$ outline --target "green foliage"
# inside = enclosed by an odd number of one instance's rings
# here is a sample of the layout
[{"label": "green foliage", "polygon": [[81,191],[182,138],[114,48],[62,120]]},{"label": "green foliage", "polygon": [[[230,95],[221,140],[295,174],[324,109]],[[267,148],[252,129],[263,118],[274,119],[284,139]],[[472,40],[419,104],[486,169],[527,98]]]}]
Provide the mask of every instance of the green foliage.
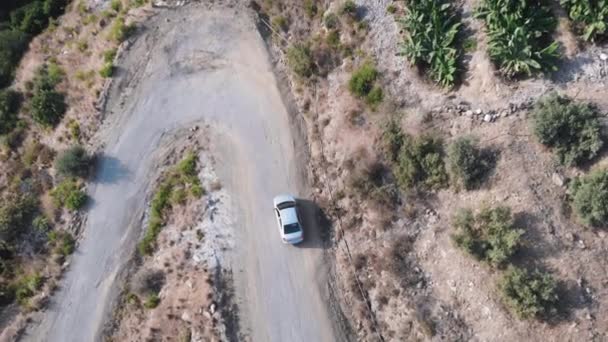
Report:
[{"label": "green foliage", "polygon": [[0,203],[0,239],[10,242],[14,241],[18,236],[28,228],[39,204],[34,197],[20,194],[11,194]]},{"label": "green foliage", "polygon": [[144,307],[147,309],[153,309],[157,307],[160,303],[160,299],[158,295],[156,294],[152,294],[148,296],[147,297],[144,303]]},{"label": "green foliage", "polygon": [[386,9],[387,11],[387,13],[391,14],[395,14],[397,12],[398,8],[393,4],[389,4]]},{"label": "green foliage", "polygon": [[550,274],[536,270],[532,272],[516,267],[510,267],[502,279],[499,285],[504,301],[519,318],[542,318],[555,312],[558,301],[557,288],[556,282]]},{"label": "green foliage", "polygon": [[503,75],[509,78],[519,76],[530,76],[535,72],[556,70],[556,63],[559,56],[557,42],[550,40],[557,22],[546,0],[526,1],[498,0],[483,0],[481,5],[477,10],[476,16],[484,20],[488,34],[488,51],[491,59]]},{"label": "green foliage", "polygon": [[64,176],[73,177],[87,177],[92,159],[83,147],[79,145],[75,145],[60,153],[55,162],[55,167],[58,173]]},{"label": "green foliage", "polygon": [[17,123],[18,119],[17,115],[19,110],[20,104],[19,93],[16,92],[9,89],[0,90],[0,134],[7,134],[14,129]]},{"label": "green foliage", "polygon": [[103,55],[103,59],[104,63],[113,63],[117,53],[117,49],[116,48],[112,48],[114,49],[111,49],[104,51]]},{"label": "green foliage", "polygon": [[573,201],[573,207],[580,220],[585,224],[589,226],[600,227],[605,227],[608,220],[608,169],[597,170],[586,176],[574,179],[570,186],[571,193]]},{"label": "green foliage", "polygon": [[273,28],[277,31],[281,31],[286,32],[289,28],[289,24],[287,18],[281,15],[273,17],[273,18],[271,23]]},{"label": "green foliage", "polygon": [[59,207],[64,207],[70,210],[75,211],[80,209],[86,204],[87,198],[86,193],[82,190],[82,186],[74,179],[65,179],[54,188],[50,193],[55,205]]},{"label": "green foliage", "polygon": [[45,28],[48,23],[48,17],[44,12],[42,1],[34,1],[11,12],[10,19],[11,27],[16,30],[32,35],[35,35],[39,33]]},{"label": "green foliage", "polygon": [[329,12],[324,17],[324,26],[328,29],[334,29],[338,27],[339,23],[339,19],[335,13]]},{"label": "green foliage", "polygon": [[150,215],[148,224],[148,228],[138,246],[138,250],[141,255],[150,255],[154,250],[157,238],[165,222],[165,211],[173,205],[177,205],[185,203],[187,196],[185,189],[189,188],[192,195],[199,198],[203,193],[197,173],[197,156],[193,153],[188,153],[177,165],[165,175],[164,179],[159,186],[151,202]]},{"label": "green foliage", "polygon": [[562,6],[564,6],[568,13],[569,18],[574,22],[577,30],[581,32],[584,40],[587,41],[594,41],[598,38],[604,38],[606,33],[608,22],[608,1],[604,0],[561,0]]},{"label": "green foliage", "polygon": [[410,189],[418,186],[429,189],[437,189],[447,186],[448,182],[448,178],[443,159],[443,144],[440,139],[432,136],[421,136],[415,138],[405,134],[397,158],[396,172],[395,173],[400,186],[405,189]]},{"label": "green foliage", "polygon": [[353,72],[349,81],[349,89],[352,94],[357,97],[365,100],[367,104],[374,108],[383,100],[383,92],[380,86],[375,84],[379,76],[379,74],[374,65],[370,62],[366,62]]},{"label": "green foliage", "polygon": [[6,30],[0,30],[0,88],[8,86],[12,81],[14,74],[14,72],[22,56],[26,50],[28,45],[29,39],[28,35],[20,31],[4,29]]},{"label": "green foliage", "polygon": [[404,142],[404,140],[406,137],[403,133],[396,118],[392,118],[387,121],[384,127],[382,135],[383,145],[389,160],[394,163],[398,161],[399,154]]},{"label": "green foliage", "polygon": [[305,0],[304,3],[304,8],[307,16],[312,19],[313,18],[315,17],[318,11],[318,6],[317,8],[316,0]]},{"label": "green foliage", "polygon": [[110,29],[110,32],[108,38],[116,42],[120,43],[127,39],[134,31],[135,27],[132,25],[126,25],[124,17],[118,16],[114,21]]},{"label": "green foliage", "polygon": [[525,231],[515,228],[510,208],[500,206],[493,208],[483,208],[475,217],[470,209],[462,209],[458,211],[453,220],[453,225],[456,232],[452,237],[457,246],[478,259],[485,261],[496,267],[500,267],[506,264],[521,245],[521,237]]},{"label": "green foliage", "polygon": [[62,256],[61,260],[74,252],[76,242],[72,235],[68,232],[64,231],[53,230],[48,233],[48,237],[49,243],[53,248],[53,252],[58,255]]},{"label": "green foliage", "polygon": [[51,226],[49,221],[47,217],[43,215],[39,215],[34,218],[34,219],[32,223],[33,226],[37,231],[42,232],[47,232],[50,228]]},{"label": "green foliage", "polygon": [[479,184],[487,172],[491,169],[492,165],[491,161],[483,155],[481,150],[477,146],[477,141],[470,137],[459,137],[448,147],[448,168],[452,177],[455,181],[466,189],[472,189]]},{"label": "green foliage", "polygon": [[354,18],[356,17],[357,13],[357,6],[355,2],[351,0],[346,0],[342,6],[340,10],[341,14],[350,16]]},{"label": "green foliage", "polygon": [[105,63],[99,72],[100,76],[107,78],[112,77],[114,70],[114,65],[111,63]]},{"label": "green foliage", "polygon": [[309,46],[302,44],[297,43],[290,46],[287,50],[287,61],[289,65],[293,72],[302,77],[306,78],[312,76],[314,70],[314,66],[311,52]]},{"label": "green foliage", "polygon": [[121,8],[122,8],[122,4],[121,0],[112,0],[110,6],[114,12],[120,12]]},{"label": "green foliage", "polygon": [[456,46],[456,38],[460,31],[460,23],[450,2],[446,0],[410,0],[408,4],[408,10],[404,18],[400,20],[403,27],[408,33],[402,47],[401,53],[413,63],[426,70],[430,78],[442,86],[448,88],[452,87],[456,81],[456,76],[459,67],[458,62],[461,52]]},{"label": "green foliage", "polygon": [[541,143],[552,148],[555,152],[560,162],[565,165],[579,165],[596,157],[604,145],[598,111],[588,103],[578,103],[566,98],[554,94],[540,100],[536,105],[532,114],[535,134]]},{"label": "green foliage", "polygon": [[23,306],[27,306],[29,303],[29,299],[36,294],[37,291],[42,287],[44,279],[42,277],[39,273],[33,273],[18,280],[14,285],[15,291],[15,295],[18,303]]},{"label": "green foliage", "polygon": [[335,48],[339,47],[340,43],[340,32],[337,30],[332,30],[328,32],[325,40],[328,45],[334,48]]},{"label": "green foliage", "polygon": [[49,127],[55,126],[61,119],[67,109],[65,101],[65,95],[56,91],[55,87],[62,80],[62,71],[55,63],[45,65],[39,69],[34,81],[33,95],[31,101],[31,113],[34,120],[38,123],[44,126]]}]

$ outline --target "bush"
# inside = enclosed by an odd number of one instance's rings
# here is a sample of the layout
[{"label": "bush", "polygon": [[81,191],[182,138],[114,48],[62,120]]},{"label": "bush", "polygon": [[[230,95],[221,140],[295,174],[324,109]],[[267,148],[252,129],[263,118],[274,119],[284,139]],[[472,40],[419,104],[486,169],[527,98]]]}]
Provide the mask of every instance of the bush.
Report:
[{"label": "bush", "polygon": [[356,70],[353,73],[349,81],[349,89],[351,93],[357,97],[362,98],[366,97],[370,93],[379,74],[374,65],[368,62],[362,65]]},{"label": "bush", "polygon": [[559,55],[557,42],[551,40],[557,22],[547,2],[543,0],[533,1],[483,0],[475,15],[484,20],[488,34],[488,51],[491,59],[503,75],[509,78],[519,76],[529,76],[538,71],[551,71],[556,70],[556,65]]},{"label": "bush", "polygon": [[114,69],[114,65],[111,63],[105,63],[99,72],[100,76],[107,78],[112,77]]},{"label": "bush", "polygon": [[272,26],[274,30],[279,31],[287,32],[289,28],[289,24],[287,18],[283,16],[279,15],[280,16],[275,16],[272,20]]},{"label": "bush", "polygon": [[121,0],[112,0],[110,6],[114,12],[120,12],[121,8],[122,8],[122,4]]},{"label": "bush", "polygon": [[34,1],[11,12],[10,19],[12,29],[18,30],[31,35],[35,35],[41,32],[45,28],[48,23],[48,17],[44,10],[43,5],[41,1]]},{"label": "bush", "polygon": [[341,14],[350,16],[354,18],[357,14],[357,6],[355,2],[351,0],[346,0],[342,6],[340,10]]},{"label": "bush", "polygon": [[430,136],[422,136],[414,138],[404,135],[397,161],[396,177],[402,188],[409,189],[418,186],[430,189],[438,189],[446,186],[448,182],[448,178],[443,160],[443,144],[440,139]]},{"label": "bush", "polygon": [[70,210],[74,211],[78,210],[83,207],[86,203],[87,199],[87,195],[82,189],[81,185],[73,179],[66,179],[56,186],[50,193],[55,205],[59,207],[64,207]]},{"label": "bush", "polygon": [[398,8],[393,4],[389,4],[386,9],[387,11],[387,13],[391,14],[395,14],[397,12]]},{"label": "bush", "polygon": [[457,246],[478,259],[485,261],[496,267],[504,266],[521,245],[521,237],[525,231],[515,228],[510,208],[501,206],[494,208],[484,208],[475,217],[470,209],[462,209],[457,212],[453,220],[453,225],[456,232],[451,237]]},{"label": "bush", "polygon": [[152,294],[148,296],[147,297],[144,303],[144,307],[147,309],[153,309],[157,307],[160,303],[160,299],[158,295],[156,294]]},{"label": "bush", "polygon": [[17,194],[11,194],[0,203],[0,239],[11,242],[15,239],[28,228],[37,209],[37,203],[36,199],[30,196],[26,196]]},{"label": "bush", "polygon": [[575,24],[576,30],[582,33],[583,39],[586,41],[593,41],[599,37],[604,38],[606,31],[608,28],[608,2],[604,1],[574,0],[561,0],[561,3],[568,12],[569,17]]},{"label": "bush", "polygon": [[453,86],[456,80],[456,74],[458,70],[458,62],[461,52],[456,45],[456,38],[460,31],[461,23],[455,15],[451,2],[444,0],[433,1],[429,0],[410,0],[408,4],[408,10],[404,18],[400,20],[403,27],[408,33],[404,42],[402,52],[412,63],[426,70],[430,78],[442,86],[448,88]]},{"label": "bush", "polygon": [[570,186],[570,190],[573,202],[573,207],[575,212],[583,223],[589,226],[598,227],[605,227],[608,220],[608,170],[604,169],[595,171],[584,177],[574,179]]},{"label": "bush", "polygon": [[532,113],[534,133],[542,144],[552,148],[555,152],[560,162],[565,165],[579,165],[596,157],[604,145],[598,111],[588,103],[575,103],[568,98],[554,94],[540,100],[536,105]]},{"label": "bush", "polygon": [[38,290],[42,287],[44,279],[42,277],[39,273],[35,273],[24,277],[17,281],[14,286],[15,288],[15,295],[18,303],[23,306],[27,306],[29,302],[29,298],[35,295]]},{"label": "bush", "polygon": [[556,282],[550,274],[541,272],[537,270],[530,272],[526,270],[515,267],[510,267],[503,277],[499,285],[504,301],[514,312],[519,318],[542,318],[547,315],[554,313],[558,302],[557,287]]},{"label": "bush", "polygon": [[0,30],[0,88],[3,88],[9,85],[12,81],[14,75],[14,71],[27,48],[29,39],[28,35],[22,32],[13,30]]},{"label": "bush", "polygon": [[53,250],[54,253],[61,256],[60,260],[62,260],[69,255],[73,253],[75,249],[75,245],[76,241],[71,234],[65,231],[50,231],[48,234],[48,238],[51,245],[54,247]]},{"label": "bush", "polygon": [[63,71],[55,64],[46,64],[38,70],[37,74],[34,80],[34,86],[33,95],[31,101],[31,106],[32,116],[35,121],[40,124],[47,127],[54,126],[60,121],[67,109],[65,101],[65,95],[56,91],[55,87],[61,80]]},{"label": "bush", "polygon": [[373,108],[374,108],[380,103],[381,103],[384,97],[383,93],[382,88],[376,85],[372,89],[367,95],[365,98],[366,103],[372,107]]},{"label": "bush", "polygon": [[334,29],[338,27],[339,23],[339,19],[335,13],[331,13],[331,12],[325,15],[323,19],[324,19],[324,26],[328,29]]},{"label": "bush", "polygon": [[20,104],[19,93],[16,92],[9,89],[0,90],[0,134],[7,134],[15,128],[18,118],[17,114],[19,110]]},{"label": "bush", "polygon": [[131,283],[131,287],[135,294],[142,297],[148,296],[154,294],[159,293],[165,283],[165,275],[163,271],[159,270],[155,270],[146,268],[142,268],[135,274]]},{"label": "bush", "polygon": [[318,9],[317,5],[316,4],[316,0],[305,0],[304,3],[304,8],[307,16],[312,19],[313,18],[316,16]]},{"label": "bush", "polygon": [[103,59],[104,63],[113,63],[115,58],[116,58],[117,50],[118,49],[115,48],[107,50],[103,53]]},{"label": "bush", "polygon": [[126,25],[124,17],[120,16],[115,19],[113,24],[110,29],[109,39],[120,43],[127,39],[133,32],[135,28],[133,25]]},{"label": "bush", "polygon": [[74,177],[87,177],[92,159],[92,158],[82,146],[78,145],[69,148],[61,153],[60,154],[55,161],[55,167],[58,173],[63,176]]},{"label": "bush", "polygon": [[301,44],[294,44],[288,48],[287,53],[287,61],[293,72],[302,77],[306,78],[312,76],[313,72],[314,66],[310,49],[307,45]]},{"label": "bush", "polygon": [[488,158],[483,156],[482,152],[477,146],[477,141],[469,137],[460,137],[451,144],[448,149],[448,166],[450,174],[457,184],[461,185],[466,189],[471,189],[478,185],[491,168],[492,164]]}]

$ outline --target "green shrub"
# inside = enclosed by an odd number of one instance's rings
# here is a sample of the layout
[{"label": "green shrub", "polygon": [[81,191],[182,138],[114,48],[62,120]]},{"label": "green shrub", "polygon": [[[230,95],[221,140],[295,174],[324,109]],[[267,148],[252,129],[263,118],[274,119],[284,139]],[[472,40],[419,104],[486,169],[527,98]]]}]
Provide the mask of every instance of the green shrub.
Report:
[{"label": "green shrub", "polygon": [[18,118],[17,114],[19,110],[20,104],[19,93],[16,92],[9,89],[0,90],[0,134],[7,134],[15,128]]},{"label": "green shrub", "polygon": [[429,0],[410,0],[408,4],[408,10],[404,18],[400,20],[403,27],[408,33],[402,47],[401,53],[408,58],[410,62],[426,70],[430,78],[442,86],[448,88],[454,85],[459,66],[458,62],[461,51],[456,45],[456,38],[460,31],[461,24],[451,3],[446,0],[433,1]]},{"label": "green shrub", "polygon": [[453,240],[457,246],[478,259],[485,261],[496,267],[501,267],[506,264],[521,245],[521,237],[525,231],[515,228],[510,208],[500,206],[493,208],[484,208],[475,216],[470,209],[462,209],[457,212],[453,220],[453,226],[456,231],[452,236]]},{"label": "green shrub", "polygon": [[120,12],[122,7],[122,3],[121,0],[112,0],[110,6],[114,12]]},{"label": "green shrub", "polygon": [[537,102],[532,114],[533,118],[534,132],[541,143],[553,149],[561,163],[565,165],[579,165],[596,157],[604,144],[599,117],[597,110],[589,104],[575,102],[567,98],[553,94]]},{"label": "green shrub", "polygon": [[389,14],[394,14],[396,13],[398,9],[397,8],[394,4],[389,4],[386,9]]},{"label": "green shrub", "polygon": [[558,45],[552,38],[557,22],[549,6],[548,2],[544,0],[534,1],[484,0],[477,10],[476,16],[484,20],[488,34],[488,51],[491,59],[503,75],[509,78],[519,76],[529,76],[536,72],[556,70],[556,64],[559,57]]},{"label": "green shrub", "polygon": [[0,88],[3,88],[9,85],[12,81],[14,74],[14,72],[21,58],[28,46],[29,39],[28,35],[22,32],[13,30],[8,30],[0,30]]},{"label": "green shrub", "polygon": [[341,14],[350,16],[354,18],[357,14],[357,6],[355,2],[351,0],[346,0],[343,4],[340,10]]},{"label": "green shrub", "polygon": [[452,177],[456,183],[462,186],[466,189],[471,189],[479,185],[483,178],[491,168],[492,164],[488,157],[484,156],[482,152],[477,146],[477,141],[470,137],[459,137],[448,147],[448,168]]},{"label": "green shrub", "polygon": [[33,95],[31,101],[31,113],[34,120],[41,125],[49,127],[54,126],[60,121],[67,109],[65,101],[65,95],[55,90],[56,85],[61,81],[62,75],[61,69],[55,63],[45,64],[45,65],[39,69],[33,83],[34,83]]},{"label": "green shrub", "polygon": [[315,17],[318,11],[318,6],[317,8],[316,0],[305,0],[304,3],[304,7],[307,17],[312,19],[313,18]]},{"label": "green shrub", "polygon": [[366,62],[353,72],[349,81],[349,89],[352,94],[360,98],[364,98],[370,93],[379,74],[377,70],[373,64],[369,62]]},{"label": "green shrub", "polygon": [[30,196],[15,194],[9,194],[0,204],[0,239],[11,242],[15,239],[28,228],[39,204],[34,197]]},{"label": "green shrub", "polygon": [[273,17],[272,22],[272,26],[276,31],[280,31],[287,32],[289,28],[289,24],[287,18],[281,15]]},{"label": "green shrub", "polygon": [[107,78],[112,77],[114,69],[114,65],[111,63],[105,63],[99,72],[100,76]]},{"label": "green shrub", "polygon": [[47,232],[50,228],[51,226],[49,221],[47,217],[43,215],[39,215],[34,218],[34,219],[32,223],[33,226],[37,231],[42,232]]},{"label": "green shrub", "polygon": [[103,55],[103,59],[104,63],[113,63],[115,58],[116,58],[117,50],[118,49],[114,48],[112,49],[111,49],[104,51]]},{"label": "green shrub", "polygon": [[196,175],[197,156],[193,153],[189,153],[179,162],[178,167],[178,172],[182,174],[182,175],[191,176]]},{"label": "green shrub", "polygon": [[66,179],[58,184],[50,193],[55,205],[59,207],[64,207],[70,210],[75,211],[81,209],[86,203],[87,199],[87,195],[82,189],[81,185],[77,181],[73,179]]},{"label": "green shrub", "polygon": [[608,220],[608,170],[602,169],[593,172],[586,176],[574,179],[570,186],[570,190],[572,198],[574,211],[582,222],[588,226],[599,227],[606,227]]},{"label": "green shrub", "polygon": [[71,147],[59,154],[55,161],[55,167],[58,173],[64,176],[73,177],[87,177],[92,160],[92,159],[83,147],[79,145]]},{"label": "green shrub", "polygon": [[372,89],[367,95],[365,98],[367,104],[374,108],[380,103],[381,103],[384,97],[382,89],[377,85],[372,88]]},{"label": "green shrub", "polygon": [[328,45],[334,48],[335,48],[339,47],[340,43],[340,32],[337,30],[332,30],[328,32],[325,40]]},{"label": "green shrub", "polygon": [[520,318],[542,318],[555,312],[558,301],[557,288],[556,282],[550,274],[541,272],[537,270],[532,272],[516,267],[510,267],[503,277],[499,285],[504,300],[507,306]]},{"label": "green shrub", "polygon": [[301,44],[293,44],[288,48],[287,53],[287,61],[289,65],[293,72],[302,77],[306,78],[312,76],[314,67],[312,56],[310,49],[307,45]]},{"label": "green shrub", "polygon": [[144,307],[147,309],[153,309],[157,307],[160,303],[160,299],[158,295],[156,294],[150,294],[146,299],[144,303]]},{"label": "green shrub", "polygon": [[339,19],[335,13],[328,12],[330,13],[325,14],[324,19],[324,26],[328,29],[334,29],[338,27],[339,23]]},{"label": "green shrub", "polygon": [[567,11],[570,19],[574,22],[576,31],[581,32],[584,40],[587,41],[593,41],[597,38],[604,38],[608,27],[608,3],[604,0],[593,1],[587,0],[561,0],[561,4]]},{"label": "green shrub", "polygon": [[29,303],[29,298],[35,295],[38,290],[42,287],[44,279],[42,277],[39,273],[35,273],[23,277],[16,282],[14,286],[15,288],[15,295],[18,303],[23,306],[27,306]]},{"label": "green shrub", "polygon": [[392,163],[397,162],[401,148],[402,148],[404,141],[406,137],[403,133],[396,118],[394,117],[387,121],[383,129],[382,137],[383,145],[385,152],[388,156],[388,158]]},{"label": "green shrub", "polygon": [[447,186],[448,182],[448,178],[443,160],[443,144],[441,140],[435,137],[429,136],[422,136],[414,138],[405,134],[397,161],[396,174],[397,179],[401,187],[405,189],[410,189],[419,186],[429,189],[437,189]]},{"label": "green shrub", "polygon": [[109,39],[120,43],[127,39],[134,31],[135,27],[132,25],[126,25],[124,17],[120,16],[114,20],[114,22],[110,28]]},{"label": "green shrub", "polygon": [[10,17],[11,27],[16,30],[18,30],[31,35],[35,35],[41,32],[45,28],[48,23],[48,15],[45,14],[43,5],[41,1],[34,1],[11,12]]}]

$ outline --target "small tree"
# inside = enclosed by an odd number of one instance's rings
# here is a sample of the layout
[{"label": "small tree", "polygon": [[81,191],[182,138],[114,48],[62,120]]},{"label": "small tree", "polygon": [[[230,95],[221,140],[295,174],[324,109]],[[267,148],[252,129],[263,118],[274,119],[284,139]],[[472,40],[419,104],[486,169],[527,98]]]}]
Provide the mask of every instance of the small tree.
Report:
[{"label": "small tree", "polygon": [[287,53],[287,60],[289,65],[294,72],[298,75],[306,78],[312,76],[314,68],[314,66],[310,49],[307,45],[301,44],[294,44],[288,48]]},{"label": "small tree", "polygon": [[450,174],[455,181],[466,189],[470,189],[476,186],[491,167],[490,161],[483,156],[481,151],[477,146],[477,142],[473,138],[467,137],[460,137],[451,144],[448,149],[448,163]]},{"label": "small tree", "polygon": [[65,101],[65,95],[55,90],[56,85],[61,81],[62,75],[61,69],[55,64],[49,65],[45,65],[39,69],[34,81],[34,89],[31,101],[31,106],[32,116],[35,121],[40,124],[47,127],[52,127],[59,123],[67,108]]},{"label": "small tree", "polygon": [[608,221],[608,170],[604,169],[593,172],[587,176],[575,179],[570,186],[573,202],[573,206],[574,210],[582,222],[587,225],[596,227],[605,226]]},{"label": "small tree", "polygon": [[453,220],[453,225],[456,231],[453,235],[452,238],[456,245],[478,259],[488,262],[493,266],[499,267],[505,264],[521,245],[521,237],[525,231],[515,228],[510,208],[506,207],[497,207],[495,208],[484,208],[476,217],[470,209],[460,209],[456,214]]},{"label": "small tree", "polygon": [[550,274],[541,272],[537,270],[530,272],[526,270],[512,266],[507,271],[499,284],[505,303],[512,309],[517,316],[521,318],[539,318],[555,312],[558,299],[556,282]]},{"label": "small tree", "polygon": [[369,94],[373,87],[375,82],[379,75],[378,71],[372,63],[366,62],[356,70],[353,73],[349,81],[349,89],[351,93],[357,97],[362,98],[366,97]]},{"label": "small tree", "polygon": [[444,187],[448,184],[448,179],[443,160],[443,144],[441,140],[435,137],[429,136],[423,136],[414,138],[405,134],[398,158],[398,163],[396,172],[397,180],[402,187],[408,189],[419,185],[426,188],[435,189]]},{"label": "small tree", "polygon": [[578,165],[597,156],[604,144],[598,112],[594,107],[587,103],[580,103],[574,102],[568,98],[553,94],[537,102],[533,114],[534,133],[542,144],[554,149],[560,162],[565,165]]},{"label": "small tree", "polygon": [[64,176],[77,177],[85,177],[87,176],[92,159],[82,146],[77,145],[69,148],[61,153],[57,158],[55,162],[55,167],[58,173]]}]

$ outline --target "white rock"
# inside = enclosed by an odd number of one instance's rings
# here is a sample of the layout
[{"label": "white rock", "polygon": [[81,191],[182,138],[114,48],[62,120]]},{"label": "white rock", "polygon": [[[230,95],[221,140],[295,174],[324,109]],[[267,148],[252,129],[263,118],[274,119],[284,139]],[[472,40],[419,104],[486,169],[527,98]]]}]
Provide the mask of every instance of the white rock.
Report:
[{"label": "white rock", "polygon": [[599,56],[600,60],[604,61],[608,60],[608,55],[604,53],[601,53]]},{"label": "white rock", "polygon": [[471,110],[467,110],[465,113],[466,116],[471,116],[473,115],[473,111]]},{"label": "white rock", "polygon": [[554,184],[560,187],[561,187],[565,184],[565,180],[563,176],[557,173],[553,173],[552,176],[552,180]]},{"label": "white rock", "polygon": [[478,108],[478,109],[475,110],[475,114],[480,115],[482,114],[482,110]]},{"label": "white rock", "polygon": [[486,114],[483,119],[486,122],[491,122],[492,120],[492,116],[490,114]]},{"label": "white rock", "polygon": [[186,311],[184,311],[181,316],[181,319],[186,322],[191,322],[191,318],[188,312]]}]

